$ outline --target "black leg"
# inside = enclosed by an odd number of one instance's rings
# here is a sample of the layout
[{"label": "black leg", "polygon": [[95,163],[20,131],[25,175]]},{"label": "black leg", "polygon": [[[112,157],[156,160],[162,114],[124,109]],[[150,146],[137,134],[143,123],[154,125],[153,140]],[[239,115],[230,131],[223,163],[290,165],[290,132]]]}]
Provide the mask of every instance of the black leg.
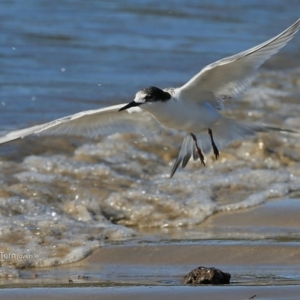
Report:
[{"label": "black leg", "polygon": [[219,155],[219,151],[215,144],[213,137],[212,130],[210,129],[208,129],[208,134],[210,135],[212,147],[213,147],[213,151],[215,155],[216,159],[218,159]]},{"label": "black leg", "polygon": [[204,157],[200,148],[198,147],[197,140],[196,136],[192,133],[191,134],[191,135],[195,143],[195,146],[199,157],[202,164],[205,166]]}]

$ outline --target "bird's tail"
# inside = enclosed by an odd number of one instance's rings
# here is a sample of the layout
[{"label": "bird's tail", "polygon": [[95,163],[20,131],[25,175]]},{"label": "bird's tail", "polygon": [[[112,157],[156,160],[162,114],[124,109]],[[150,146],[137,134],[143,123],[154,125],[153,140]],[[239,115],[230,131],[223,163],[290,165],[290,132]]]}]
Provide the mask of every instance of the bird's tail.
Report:
[{"label": "bird's tail", "polygon": [[[236,140],[242,140],[248,137],[254,136],[257,132],[277,131],[281,132],[296,133],[296,131],[269,126],[262,124],[246,123],[240,122],[227,118],[223,118],[211,128],[213,135],[214,141],[218,149],[220,150],[232,142]],[[182,164],[183,169],[186,166],[189,160],[193,156],[194,161],[198,159],[194,140],[188,132],[184,138],[179,154],[175,162],[171,171],[170,178],[174,175],[178,167]],[[197,139],[197,143],[199,147],[205,154],[209,153],[212,149],[211,140],[208,132],[203,132],[199,133],[193,133]]]}]

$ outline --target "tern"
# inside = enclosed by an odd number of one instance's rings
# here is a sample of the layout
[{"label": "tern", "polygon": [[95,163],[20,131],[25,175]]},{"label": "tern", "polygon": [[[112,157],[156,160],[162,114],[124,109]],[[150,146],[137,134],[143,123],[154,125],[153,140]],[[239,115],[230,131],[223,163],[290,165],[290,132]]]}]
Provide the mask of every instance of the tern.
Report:
[{"label": "tern", "polygon": [[[135,128],[142,126],[147,126],[147,122],[154,119],[166,127],[186,132],[180,151],[171,171],[170,178],[174,175],[179,165],[186,166],[191,157],[195,160],[200,159],[201,163],[205,165],[204,154],[212,149],[216,159],[220,156],[219,150],[233,140],[241,139],[259,132],[275,129],[274,127],[252,123],[243,123],[223,116],[224,102],[228,99],[238,99],[250,85],[259,67],[268,59],[288,43],[298,31],[300,26],[300,18],[295,23],[281,33],[261,44],[243,52],[222,59],[208,65],[181,87],[163,89],[152,86],[144,88],[136,93],[134,100],[130,103],[115,105],[94,110],[84,111],[43,124],[10,132],[0,138],[0,144],[23,138],[30,135],[49,134],[61,134],[82,135],[90,137],[96,137],[103,133],[105,127],[118,128],[117,132],[128,131],[128,126],[124,125],[129,122]],[[135,118],[137,113],[143,118]]]}]

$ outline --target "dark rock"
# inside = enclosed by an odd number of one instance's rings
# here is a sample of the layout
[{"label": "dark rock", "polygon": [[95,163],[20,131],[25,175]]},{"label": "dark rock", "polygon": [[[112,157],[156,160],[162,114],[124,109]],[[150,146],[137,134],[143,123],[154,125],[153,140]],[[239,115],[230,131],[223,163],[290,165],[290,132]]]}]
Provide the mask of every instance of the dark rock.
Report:
[{"label": "dark rock", "polygon": [[213,268],[209,268],[201,266],[190,272],[190,273],[183,277],[182,283],[185,284],[199,285],[200,284],[229,284],[230,282],[231,275],[229,273],[225,273],[218,269],[211,267]]}]

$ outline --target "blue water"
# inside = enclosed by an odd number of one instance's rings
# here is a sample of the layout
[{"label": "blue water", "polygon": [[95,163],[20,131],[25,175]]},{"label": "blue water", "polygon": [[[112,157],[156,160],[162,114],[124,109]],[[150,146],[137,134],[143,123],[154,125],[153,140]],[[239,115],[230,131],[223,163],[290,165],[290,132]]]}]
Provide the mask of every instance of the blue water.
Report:
[{"label": "blue water", "polygon": [[[131,100],[137,90],[150,84],[162,87],[182,85],[208,63],[255,45],[279,33],[299,18],[300,2],[296,0],[248,1],[143,1],[49,1],[18,0],[14,1],[1,1],[0,8],[0,128],[17,128],[48,120],[83,110]],[[298,38],[283,51],[296,56],[299,51],[300,42]]]}]

